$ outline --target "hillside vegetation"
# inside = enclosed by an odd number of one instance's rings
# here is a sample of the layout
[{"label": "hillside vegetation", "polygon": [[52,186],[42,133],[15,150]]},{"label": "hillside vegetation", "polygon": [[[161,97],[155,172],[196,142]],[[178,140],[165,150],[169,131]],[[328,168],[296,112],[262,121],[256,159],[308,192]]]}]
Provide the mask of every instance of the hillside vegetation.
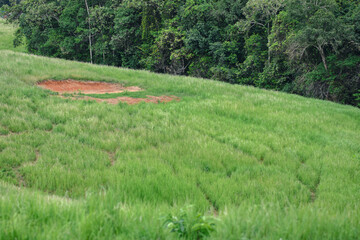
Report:
[{"label": "hillside vegetation", "polygon": [[14,26],[10,24],[5,24],[6,21],[0,17],[0,40],[1,38],[0,45],[0,50],[10,50],[18,52],[26,52],[25,45],[22,44],[22,45],[16,47],[15,48],[13,43],[15,30]]},{"label": "hillside vegetation", "polygon": [[[11,1],[11,6],[4,9],[9,21],[19,23],[15,44],[24,42],[29,52],[34,54],[137,69],[145,69],[157,72],[200,77],[282,91],[356,106],[360,106],[360,1],[356,0],[126,0],[119,1],[107,0],[78,0],[68,1],[48,0],[44,1],[29,0],[25,1]],[[0,5],[9,2],[3,0]]]},{"label": "hillside vegetation", "polygon": [[[358,239],[360,231],[360,110],[354,107],[282,93],[202,79],[159,74],[36,56],[0,49],[0,239],[175,239],[179,238],[198,239],[202,237],[210,239]],[[55,93],[36,87],[38,81],[49,79],[70,79],[115,82],[130,86],[138,86],[155,95],[175,95],[182,99],[165,104],[142,103],[137,105],[97,103],[93,101],[78,101],[60,98]]]}]

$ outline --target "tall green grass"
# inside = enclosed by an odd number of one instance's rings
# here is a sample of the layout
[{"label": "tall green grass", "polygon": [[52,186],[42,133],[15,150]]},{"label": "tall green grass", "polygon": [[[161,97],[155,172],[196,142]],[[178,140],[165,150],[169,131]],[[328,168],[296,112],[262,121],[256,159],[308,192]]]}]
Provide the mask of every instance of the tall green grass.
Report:
[{"label": "tall green grass", "polygon": [[0,17],[0,50],[10,50],[18,52],[26,52],[26,49],[25,44],[23,44],[17,47],[14,47],[13,41],[14,37],[14,34],[16,30],[14,26],[14,25],[5,23],[5,20]]},{"label": "tall green grass", "polygon": [[[0,57],[0,239],[168,239],[181,237],[164,226],[166,215],[180,216],[180,209],[188,209],[188,222],[196,219],[196,213],[217,217],[215,231],[206,238],[215,239],[358,239],[360,226],[360,110],[353,107],[281,93],[201,79],[157,74],[41,57],[1,49]],[[164,104],[147,104],[129,105],[122,103],[116,105],[58,98],[55,94],[37,87],[35,82],[47,79],[69,79],[118,82],[130,86],[139,86],[153,95],[175,95],[181,97],[181,101]],[[197,238],[190,234],[187,238]]]}]

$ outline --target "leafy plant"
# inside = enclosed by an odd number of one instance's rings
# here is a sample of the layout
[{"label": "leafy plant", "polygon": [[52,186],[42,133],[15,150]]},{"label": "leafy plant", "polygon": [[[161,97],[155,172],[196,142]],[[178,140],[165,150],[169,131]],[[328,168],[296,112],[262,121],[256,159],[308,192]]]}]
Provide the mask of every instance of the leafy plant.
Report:
[{"label": "leafy plant", "polygon": [[356,97],[355,101],[356,101],[358,107],[360,107],[360,91],[359,89],[358,93],[354,94],[355,98]]},{"label": "leafy plant", "polygon": [[186,210],[180,209],[180,215],[176,216],[169,214],[166,219],[164,223],[165,227],[178,235],[178,237],[194,239],[201,239],[205,237],[210,235],[211,232],[215,231],[215,220],[213,217],[209,217],[199,214],[194,214],[189,211],[184,211]]}]

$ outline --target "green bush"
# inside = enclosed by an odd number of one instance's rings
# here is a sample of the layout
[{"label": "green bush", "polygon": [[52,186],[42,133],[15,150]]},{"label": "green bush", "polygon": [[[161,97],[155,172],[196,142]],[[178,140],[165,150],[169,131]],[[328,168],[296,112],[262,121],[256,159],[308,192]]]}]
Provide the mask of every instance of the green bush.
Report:
[{"label": "green bush", "polygon": [[167,229],[171,232],[176,233],[178,237],[189,239],[201,239],[205,237],[210,235],[211,232],[215,231],[215,218],[213,217],[205,216],[199,213],[195,214],[192,210],[191,205],[187,210],[181,209],[179,214],[177,216],[170,214],[166,217],[164,224]]}]

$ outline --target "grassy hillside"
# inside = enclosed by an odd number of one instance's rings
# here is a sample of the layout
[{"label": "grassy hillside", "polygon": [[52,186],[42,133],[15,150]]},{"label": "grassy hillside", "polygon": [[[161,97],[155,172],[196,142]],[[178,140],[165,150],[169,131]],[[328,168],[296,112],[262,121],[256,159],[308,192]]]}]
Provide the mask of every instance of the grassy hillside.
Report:
[{"label": "grassy hillside", "polygon": [[[215,223],[215,229],[208,239],[358,239],[360,232],[360,110],[353,107],[281,93],[193,78],[171,76],[41,57],[0,49],[0,239],[146,239],[197,238],[197,229],[208,229],[206,223]],[[50,92],[37,87],[35,82],[47,79],[68,79],[109,81],[142,88],[154,95],[174,95],[181,97],[181,101],[164,104],[113,105],[88,101],[77,101],[60,98]],[[178,232],[171,232],[172,226],[179,226]],[[169,214],[173,224],[168,225]],[[206,218],[197,217],[198,213]]]},{"label": "grassy hillside", "polygon": [[15,48],[13,44],[14,34],[16,29],[15,29],[13,25],[5,23],[5,20],[0,17],[0,50],[10,50],[18,52],[26,52],[25,45],[22,45]]}]

